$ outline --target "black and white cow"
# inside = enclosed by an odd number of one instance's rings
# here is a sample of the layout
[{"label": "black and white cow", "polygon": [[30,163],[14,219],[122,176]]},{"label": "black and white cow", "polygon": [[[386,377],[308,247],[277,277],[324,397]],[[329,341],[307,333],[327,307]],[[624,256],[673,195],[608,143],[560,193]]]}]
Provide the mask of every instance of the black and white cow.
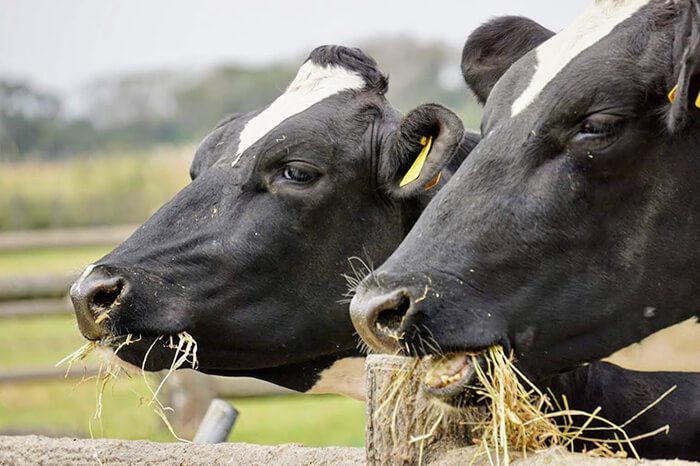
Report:
[{"label": "black and white cow", "polygon": [[[179,205],[166,207],[159,220],[151,220],[146,225],[150,231],[139,233],[116,251],[88,268],[72,289],[79,323],[87,339],[111,338],[115,345],[125,333],[141,333],[152,338],[127,349],[123,356],[133,363],[140,364],[144,349],[175,314],[192,314],[191,320],[206,319],[206,325],[178,327],[195,334],[201,345],[200,360],[214,347],[231,355],[212,369],[209,362],[201,370],[230,375],[249,375],[269,380],[291,388],[313,392],[338,391],[361,399],[364,391],[362,361],[355,345],[346,309],[337,302],[344,287],[339,271],[345,269],[345,256],[336,253],[336,240],[298,246],[313,249],[313,256],[300,263],[286,264],[284,255],[278,259],[283,266],[277,271],[246,270],[242,279],[250,294],[272,294],[275,305],[268,309],[252,308],[258,315],[231,322],[233,314],[250,312],[215,295],[230,284],[215,281],[229,278],[231,287],[242,287],[237,277],[221,263],[239,261],[234,254],[246,253],[248,262],[276,260],[253,244],[244,247],[235,233],[241,218],[255,218],[258,214],[249,203],[239,208],[243,215],[210,223],[220,212],[222,200],[213,194],[193,196],[191,192]],[[370,261],[380,262],[406,233],[434,191],[424,191],[423,187],[412,193],[401,187],[402,196],[390,195],[398,180],[379,181],[376,177],[381,176],[382,147],[373,154],[365,145],[357,149],[338,152],[338,159],[355,159],[352,165],[334,161],[334,170],[326,176],[347,186],[341,198],[331,190],[325,196],[335,196],[335,202],[323,202],[313,209],[325,209],[321,214],[335,218],[334,209],[347,210],[343,196],[364,196],[371,191],[383,202],[357,214],[378,219],[364,225],[367,230],[358,234],[349,222],[323,223],[325,235],[331,239],[355,232],[355,238],[377,238],[381,229],[400,230],[370,251],[363,239],[355,244],[355,253],[367,254]],[[220,124],[199,148],[191,168],[193,184],[202,183],[202,175],[211,169],[224,171],[214,189],[233,189],[225,183],[235,183],[235,176],[254,176],[257,165],[250,162],[243,174],[228,169],[231,163],[238,166],[244,156],[240,144],[242,131],[259,112],[249,115],[235,115]],[[286,228],[280,228],[281,220],[292,224],[298,217],[283,216],[278,219],[265,217],[252,236],[261,236],[261,245],[274,249],[277,241],[289,241]],[[440,115],[445,109],[429,106],[404,121],[402,133],[395,133],[390,125],[387,133],[394,134],[433,134],[419,121],[436,110]],[[443,172],[445,180],[455,170],[478,141],[478,136],[465,133],[454,158]],[[296,267],[313,268],[315,272],[307,281],[294,280],[287,271]],[[388,108],[373,117],[376,125],[399,120],[396,112]],[[306,116],[291,131],[292,135],[324,114],[311,110]],[[295,302],[295,294],[327,288],[302,305]],[[150,298],[140,298],[134,293],[151,293],[165,305],[147,312]],[[343,108],[366,96],[364,89],[338,101]],[[265,328],[271,323],[281,323],[293,333],[282,336]],[[166,349],[156,348],[161,354],[149,368],[158,369],[171,356]],[[256,367],[242,367],[236,356],[247,357],[255,351]],[[287,140],[291,130],[285,127],[282,134],[273,128],[271,138]],[[207,230],[203,238],[186,220],[188,216]],[[584,393],[602,389],[595,378],[587,384]],[[93,320],[108,311],[110,320],[99,326]],[[568,392],[570,376],[564,375],[560,383],[562,392]],[[449,156],[435,162],[436,153],[428,153],[432,163],[444,166]],[[399,173],[408,166],[409,158],[392,169]],[[242,342],[231,341],[227,334],[247,336]],[[250,153],[250,159],[267,156],[265,151]],[[294,364],[278,363],[281,357],[294,358]],[[285,344],[290,354],[280,355],[279,346]],[[332,256],[334,260],[316,261],[314,257]],[[604,371],[621,371],[607,364]],[[622,417],[627,410],[616,407],[616,411]],[[318,54],[328,49],[320,49],[312,54],[311,61]],[[222,340],[210,342],[215,335],[224,336]],[[304,236],[296,236],[290,241],[304,241]],[[339,49],[354,56],[360,52]],[[180,289],[170,296],[174,283]],[[308,144],[314,144],[314,134],[310,134]],[[314,200],[311,194],[303,194],[309,202]],[[167,263],[173,263],[174,271],[168,271]],[[388,144],[387,139],[380,139],[377,144]],[[194,298],[187,297],[189,290],[194,292]],[[313,224],[302,232],[313,231]],[[129,254],[119,253],[125,247]]]},{"label": "black and white cow", "polygon": [[[554,36],[534,25],[529,37],[541,37],[544,42],[522,40],[523,48],[493,48],[494,41],[523,38],[503,36],[502,30],[482,30],[485,48],[464,52],[468,60],[479,60],[478,67],[466,62],[467,80],[486,101],[482,130],[484,139],[425,211],[400,247],[360,288],[350,308],[358,333],[376,350],[395,351],[397,334],[415,355],[429,354],[436,346],[449,353],[480,350],[497,343],[515,352],[519,367],[541,384],[559,377],[559,391],[573,390],[582,404],[604,389],[615,392],[628,388],[641,399],[659,395],[675,380],[685,388],[660,405],[655,418],[671,425],[671,434],[647,448],[646,456],[700,458],[700,391],[698,374],[627,374],[618,378],[598,377],[601,373],[617,373],[617,369],[602,363],[579,369],[563,377],[555,374],[606,356],[666,326],[698,315],[700,304],[697,240],[700,234],[699,195],[694,174],[700,167],[700,47],[700,10],[694,1],[599,0],[565,30]],[[462,379],[439,391],[449,395],[469,382],[473,370],[465,366]],[[643,409],[608,396],[609,412]],[[510,19],[514,32],[529,28],[525,21]],[[589,374],[589,389],[574,375]],[[672,104],[667,95],[678,85]],[[492,64],[492,76],[483,70]],[[641,396],[639,387],[650,389]]]},{"label": "black and white cow", "polygon": [[[122,348],[117,356],[138,366],[155,338],[187,331],[199,342],[199,371],[213,374],[253,376],[301,391],[339,391],[361,398],[364,389],[362,363],[356,340],[345,302],[340,302],[348,287],[341,273],[350,271],[347,258],[357,256],[380,263],[396,248],[432,196],[476,144],[478,135],[464,135],[462,123],[454,113],[438,105],[422,105],[403,117],[386,101],[387,80],[378,70],[373,60],[357,49],[325,45],[314,50],[285,92],[268,107],[223,121],[200,145],[191,168],[193,181],[112,252],[87,268],[71,289],[80,330],[87,339],[119,344],[129,332],[143,336],[139,342]],[[157,343],[145,364],[150,371],[169,367],[173,351]],[[421,138],[430,138],[430,150],[416,179],[407,184],[401,182],[424,147]],[[327,368],[333,384],[318,375]],[[425,189],[438,180],[437,189]]]}]

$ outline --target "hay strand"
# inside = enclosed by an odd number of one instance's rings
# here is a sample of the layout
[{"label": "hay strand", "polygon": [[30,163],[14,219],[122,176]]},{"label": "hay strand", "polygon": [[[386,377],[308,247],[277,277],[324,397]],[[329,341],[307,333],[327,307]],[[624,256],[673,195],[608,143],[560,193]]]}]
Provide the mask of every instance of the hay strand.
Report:
[{"label": "hay strand", "polygon": [[[474,365],[478,386],[471,387],[489,404],[489,416],[476,428],[483,431],[480,443],[490,457],[489,449],[494,451],[497,465],[501,458],[506,466],[510,461],[508,449],[521,451],[523,455],[553,446],[560,445],[572,451],[576,440],[592,442],[598,448],[585,453],[596,456],[627,456],[626,446],[636,459],[640,459],[632,442],[668,431],[668,426],[663,426],[650,432],[633,437],[628,436],[624,428],[671,393],[675,386],[620,426],[600,415],[601,407],[597,407],[592,413],[570,409],[566,398],[562,397],[563,409],[557,404],[556,411],[548,396],[544,394],[515,367],[513,356],[508,357],[500,346],[488,348],[483,357],[487,364],[485,370],[473,355],[470,362]],[[594,431],[606,431],[614,438],[596,437],[589,434]],[[583,417],[583,422],[577,427],[573,421],[577,417]],[[595,421],[605,425],[598,427],[588,427]]]},{"label": "hay strand", "polygon": [[[76,362],[81,362],[97,349],[103,349],[112,348],[107,359],[101,362],[97,375],[90,377],[82,377],[79,384],[95,377],[96,383],[96,407],[88,425],[91,438],[94,438],[92,426],[92,420],[98,420],[102,431],[103,396],[108,386],[112,381],[112,388],[122,373],[130,374],[125,368],[127,364],[118,359],[117,354],[126,346],[141,341],[141,337],[134,338],[131,333],[124,337],[108,338],[98,341],[89,341],[75,351],[59,361],[56,366],[68,364],[66,377]],[[165,406],[158,397],[162,390],[167,380],[173,372],[187,363],[195,370],[198,365],[197,353],[198,347],[196,340],[187,332],[181,332],[177,335],[178,343],[174,343],[173,336],[169,337],[168,343],[163,346],[174,350],[173,360],[165,375],[154,390],[151,385],[145,369],[147,361],[157,343],[163,340],[163,336],[156,338],[145,353],[140,369],[141,375],[150,395],[146,398],[131,389],[139,397],[140,403],[152,408],[154,412],[163,422],[171,434],[177,439],[184,442],[189,442],[177,435],[173,427],[167,418],[166,411],[174,411],[171,407]],[[116,340],[122,340],[118,344]]]}]

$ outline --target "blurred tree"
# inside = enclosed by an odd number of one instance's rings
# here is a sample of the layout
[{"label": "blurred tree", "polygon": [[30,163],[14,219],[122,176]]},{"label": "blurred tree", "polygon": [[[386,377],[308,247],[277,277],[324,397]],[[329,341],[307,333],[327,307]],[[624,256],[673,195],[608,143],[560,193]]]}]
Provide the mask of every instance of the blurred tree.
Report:
[{"label": "blurred tree", "polygon": [[[35,89],[25,83],[0,82],[0,156],[4,161],[30,157],[46,159],[71,156],[91,151],[111,151],[143,149],[156,144],[173,144],[201,140],[217,122],[229,113],[246,112],[267,105],[278,96],[292,79],[301,60],[297,58],[292,61],[256,67],[237,65],[221,66],[208,71],[166,70],[131,74],[96,80],[81,90],[78,100],[86,103],[81,112],[70,115],[63,109],[74,101],[63,101],[56,95]],[[377,60],[381,70],[390,76],[389,101],[404,112],[424,102],[438,102],[454,109],[463,117],[467,126],[477,127],[480,119],[480,109],[462,82],[459,67],[459,50],[440,43],[419,42],[407,37],[389,37],[370,41],[360,46]]]}]

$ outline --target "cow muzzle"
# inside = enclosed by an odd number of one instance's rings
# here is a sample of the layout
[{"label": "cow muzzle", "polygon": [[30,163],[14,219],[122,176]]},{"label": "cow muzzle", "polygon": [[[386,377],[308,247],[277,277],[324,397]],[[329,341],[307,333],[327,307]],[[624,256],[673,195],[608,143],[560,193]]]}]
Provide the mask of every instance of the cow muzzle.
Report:
[{"label": "cow muzzle", "polygon": [[404,336],[407,317],[412,308],[412,301],[408,290],[400,289],[387,292],[378,292],[374,290],[359,289],[350,306],[350,313],[353,324],[361,338],[375,350],[386,353],[393,353],[401,349],[401,341]]},{"label": "cow muzzle", "polygon": [[127,278],[119,274],[107,270],[104,266],[96,265],[89,265],[75,283],[71,286],[70,294],[76,314],[79,329],[85,338],[89,340],[100,340],[110,335],[110,315],[118,310],[120,305],[130,293],[131,287]]}]

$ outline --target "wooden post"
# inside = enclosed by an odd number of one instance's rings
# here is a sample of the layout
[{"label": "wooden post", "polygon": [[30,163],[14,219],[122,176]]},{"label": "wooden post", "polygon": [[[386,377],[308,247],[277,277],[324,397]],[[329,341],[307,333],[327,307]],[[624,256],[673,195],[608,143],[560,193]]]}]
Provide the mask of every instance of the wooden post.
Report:
[{"label": "wooden post", "polygon": [[225,442],[229,435],[237,418],[238,414],[237,410],[229,403],[224,400],[216,398],[212,401],[193,440],[194,443],[205,443],[212,444]]},{"label": "wooden post", "polygon": [[192,438],[200,425],[209,405],[216,396],[213,377],[190,369],[184,369],[173,372],[167,382],[167,405],[175,409],[168,412],[168,417],[176,433],[183,438]]},{"label": "wooden post", "polygon": [[416,377],[410,378],[402,377],[398,374],[414,361],[405,357],[382,355],[369,355],[366,361],[367,387],[367,407],[366,448],[368,465],[401,465],[428,464],[431,459],[448,450],[465,446],[471,443],[470,429],[464,414],[437,404],[426,397],[420,387],[420,369],[416,369]]}]

